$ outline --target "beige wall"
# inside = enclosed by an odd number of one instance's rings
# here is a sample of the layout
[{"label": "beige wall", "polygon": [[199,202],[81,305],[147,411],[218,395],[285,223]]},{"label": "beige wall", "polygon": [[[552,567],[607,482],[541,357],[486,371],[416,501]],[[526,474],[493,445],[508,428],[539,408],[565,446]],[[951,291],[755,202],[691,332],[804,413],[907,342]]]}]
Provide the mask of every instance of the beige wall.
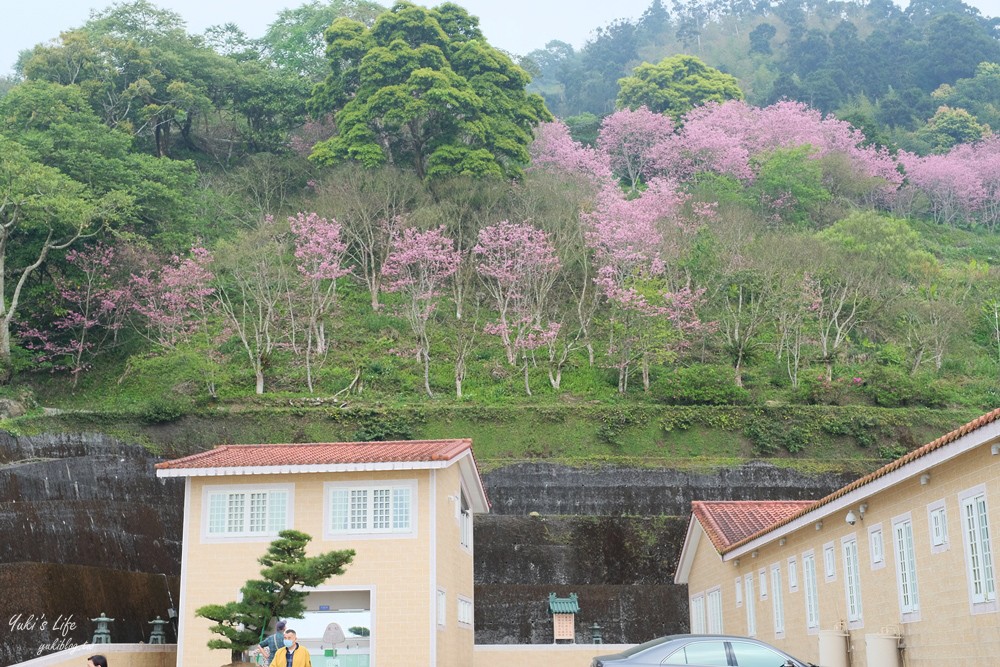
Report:
[{"label": "beige wall", "polygon": [[[477,646],[471,651],[467,662],[461,663],[462,667],[585,667],[594,656],[622,651],[632,645],[491,645]],[[157,646],[122,644],[112,644],[105,646],[86,645],[16,665],[11,667],[79,667],[89,656],[100,652],[108,657],[110,667],[170,667],[176,663],[176,645]],[[322,658],[313,661],[317,667],[322,667]],[[217,660],[215,664],[222,664]]]},{"label": "beige wall", "polygon": [[474,602],[474,580],[472,551],[461,547],[460,523],[458,513],[460,507],[461,481],[458,465],[435,472],[438,502],[436,516],[439,547],[436,552],[437,560],[436,566],[437,588],[444,590],[446,602],[445,625],[437,627],[437,665],[441,667],[467,667],[471,664],[474,639],[473,625],[458,624],[458,601],[460,596]]},{"label": "beige wall", "polygon": [[176,664],[177,652],[177,645],[111,644],[94,645],[86,644],[21,663],[11,667],[79,667],[85,664],[88,657],[97,654],[102,654],[108,659],[109,667],[171,667]]},{"label": "beige wall", "polygon": [[622,651],[634,645],[593,645],[581,644],[575,645],[561,644],[559,645],[478,645],[474,647],[472,667],[588,667],[593,657]]},{"label": "beige wall", "polygon": [[[373,589],[373,665],[430,665],[435,648],[430,641],[437,623],[434,614],[435,587],[431,567],[436,559],[438,576],[448,595],[447,623],[443,631],[436,631],[438,666],[463,667],[471,662],[472,632],[457,628],[457,593],[472,596],[472,555],[460,550],[453,503],[446,496],[458,494],[458,466],[435,471],[419,470],[357,473],[199,477],[189,479],[184,540],[185,559],[180,607],[182,629],[178,662],[186,667],[215,667],[229,660],[224,651],[207,649],[209,621],[194,616],[194,611],[203,605],[234,600],[245,580],[259,576],[258,557],[263,554],[272,538],[241,542],[205,543],[202,537],[203,487],[249,483],[254,485],[294,483],[292,528],[312,535],[309,552],[313,554],[333,549],[352,548],[357,554],[343,576],[332,578],[323,589],[356,587]],[[347,539],[323,539],[324,482],[367,482],[380,480],[416,480],[416,537],[365,539],[352,536]],[[432,545],[430,537],[434,526],[442,533],[439,545]],[[438,499],[433,513],[429,495],[434,488]]]},{"label": "beige wall", "polygon": [[[851,526],[846,523],[847,507],[823,518],[821,531],[812,523],[786,536],[784,547],[776,541],[759,547],[757,558],[741,554],[738,567],[731,561],[723,562],[706,537],[701,538],[689,579],[689,598],[721,585],[724,633],[747,634],[746,604],[755,604],[758,637],[804,660],[818,661],[818,634],[807,632],[802,560],[803,551],[815,550],[820,628],[826,630],[847,625],[842,538],[853,533],[857,537],[862,595],[862,621],[848,629],[852,667],[890,667],[885,665],[867,665],[865,636],[887,630],[900,633],[906,646],[906,667],[928,667],[935,665],[966,666],[996,664],[1000,653],[1000,614],[995,603],[988,612],[972,614],[966,569],[966,558],[959,514],[959,493],[984,484],[988,510],[995,575],[1000,575],[1000,456],[992,455],[989,442],[932,468],[929,483],[921,485],[919,475],[851,504],[855,511],[861,502],[869,503],[864,519]],[[919,619],[903,618],[900,611],[892,520],[908,512],[912,523],[920,609]],[[943,500],[946,511],[948,548],[932,550],[927,505]],[[786,630],[783,638],[775,635],[770,570],[774,563],[781,564],[782,594]],[[884,548],[884,568],[876,569],[872,564],[869,528],[881,524]],[[736,607],[735,579],[753,574],[756,598]],[[823,545],[834,542],[836,570],[833,582],[824,581]],[[788,590],[788,558],[795,556],[799,583],[797,591]],[[761,600],[758,571],[763,567],[768,572],[768,599]]]}]

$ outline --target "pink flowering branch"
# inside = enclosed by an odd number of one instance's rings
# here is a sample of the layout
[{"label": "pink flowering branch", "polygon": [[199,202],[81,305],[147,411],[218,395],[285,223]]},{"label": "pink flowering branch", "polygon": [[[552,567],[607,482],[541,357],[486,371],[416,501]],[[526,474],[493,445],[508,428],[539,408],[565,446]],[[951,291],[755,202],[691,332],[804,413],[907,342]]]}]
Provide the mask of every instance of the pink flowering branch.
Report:
[{"label": "pink flowering branch", "polygon": [[553,246],[544,232],[526,223],[521,224],[503,221],[481,230],[474,252],[478,259],[477,271],[497,310],[498,320],[483,327],[484,332],[501,337],[509,364],[514,365],[519,350],[524,361],[525,388],[529,395],[527,351],[546,345],[558,332],[558,325],[543,322],[544,314],[549,310],[549,294],[560,269],[560,262]]},{"label": "pink flowering branch", "polygon": [[390,251],[382,267],[382,274],[387,280],[384,288],[390,292],[400,292],[406,299],[402,307],[403,314],[418,340],[420,358],[424,367],[424,385],[428,396],[434,396],[429,383],[430,343],[428,332],[428,323],[435,309],[445,283],[459,268],[460,256],[453,243],[445,234],[444,226],[423,232],[410,227],[394,234]]}]

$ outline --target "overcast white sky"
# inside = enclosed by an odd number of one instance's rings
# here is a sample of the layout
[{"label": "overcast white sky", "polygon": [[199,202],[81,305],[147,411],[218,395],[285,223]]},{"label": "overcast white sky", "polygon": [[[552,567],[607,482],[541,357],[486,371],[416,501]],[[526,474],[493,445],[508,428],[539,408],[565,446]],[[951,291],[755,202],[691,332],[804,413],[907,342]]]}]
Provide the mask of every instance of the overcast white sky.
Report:
[{"label": "overcast white sky", "polygon": [[[513,53],[524,54],[555,38],[577,46],[582,46],[594,28],[605,25],[617,18],[638,18],[652,0],[454,0],[481,18],[481,27],[492,44]],[[105,0],[0,0],[0,75],[9,73],[20,51],[57,37],[61,31],[78,26],[86,21],[92,9],[102,9],[113,3]],[[229,22],[237,23],[251,38],[260,36],[282,8],[300,6],[306,0],[154,0],[155,5],[178,12],[186,21],[190,32],[199,33],[209,26]],[[1000,0],[965,0],[988,16],[1000,16]],[[441,3],[430,0],[420,3],[433,6]],[[392,0],[382,0],[380,4],[390,5]]]}]

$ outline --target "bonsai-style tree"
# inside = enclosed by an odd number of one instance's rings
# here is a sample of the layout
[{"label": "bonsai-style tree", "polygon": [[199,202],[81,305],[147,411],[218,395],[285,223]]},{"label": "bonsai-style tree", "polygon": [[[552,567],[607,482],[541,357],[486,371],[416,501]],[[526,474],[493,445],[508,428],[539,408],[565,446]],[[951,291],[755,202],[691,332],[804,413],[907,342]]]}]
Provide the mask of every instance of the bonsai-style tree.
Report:
[{"label": "bonsai-style tree", "polygon": [[206,605],[196,610],[195,615],[216,622],[209,630],[222,637],[209,640],[208,647],[214,649],[230,649],[233,662],[239,661],[241,653],[259,642],[263,629],[268,626],[272,618],[303,618],[305,609],[304,600],[307,594],[300,588],[318,586],[334,575],[343,574],[345,566],[352,562],[355,552],[351,549],[327,552],[311,557],[306,556],[306,546],[313,538],[307,534],[293,530],[284,530],[269,546],[266,553],[257,560],[263,567],[261,571],[262,579],[248,580],[241,589],[243,599],[222,604]]}]

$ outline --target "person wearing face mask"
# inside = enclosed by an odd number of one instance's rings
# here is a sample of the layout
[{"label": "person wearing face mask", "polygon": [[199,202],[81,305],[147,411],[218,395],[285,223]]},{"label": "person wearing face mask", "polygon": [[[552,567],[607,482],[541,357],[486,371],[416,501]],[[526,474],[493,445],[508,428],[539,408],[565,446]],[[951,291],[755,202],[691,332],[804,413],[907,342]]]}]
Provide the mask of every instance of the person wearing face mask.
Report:
[{"label": "person wearing face mask", "polygon": [[283,647],[278,650],[270,664],[270,667],[311,667],[311,659],[308,650],[298,645],[296,632],[291,629],[285,629],[283,637]]}]

